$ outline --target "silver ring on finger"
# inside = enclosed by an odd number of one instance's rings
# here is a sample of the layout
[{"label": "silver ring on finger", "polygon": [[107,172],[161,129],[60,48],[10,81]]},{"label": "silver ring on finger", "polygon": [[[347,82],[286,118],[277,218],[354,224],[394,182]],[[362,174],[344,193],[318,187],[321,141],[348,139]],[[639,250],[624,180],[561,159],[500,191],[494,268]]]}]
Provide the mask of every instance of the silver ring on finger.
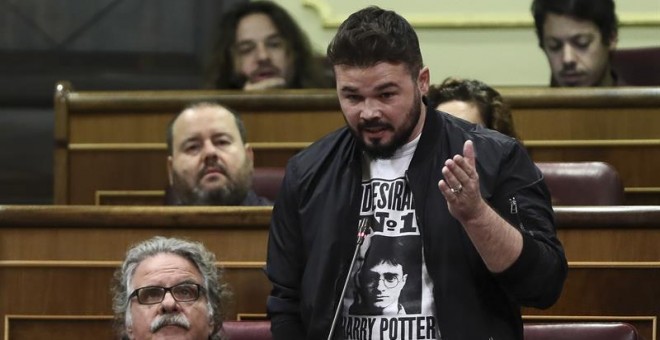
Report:
[{"label": "silver ring on finger", "polygon": [[460,194],[463,188],[462,184],[458,184],[460,185],[456,188],[454,188],[450,187],[450,190],[456,195]]}]

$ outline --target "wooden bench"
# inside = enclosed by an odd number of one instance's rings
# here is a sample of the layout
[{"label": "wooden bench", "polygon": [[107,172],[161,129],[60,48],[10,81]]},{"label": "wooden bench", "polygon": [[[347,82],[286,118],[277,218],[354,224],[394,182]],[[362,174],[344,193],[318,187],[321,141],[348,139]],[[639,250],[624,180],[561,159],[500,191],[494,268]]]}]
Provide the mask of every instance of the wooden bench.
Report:
[{"label": "wooden bench", "polygon": [[[200,241],[218,255],[219,264],[225,268],[225,277],[234,293],[234,300],[227,310],[227,316],[232,319],[265,314],[265,299],[270,291],[270,285],[262,270],[265,263],[267,236],[271,212],[270,208],[200,207],[105,207],[83,206],[0,206],[0,317],[13,316],[16,331],[51,325],[56,328],[69,323],[81,324],[78,316],[106,316],[112,314],[110,288],[112,275],[130,245],[155,235],[177,236]],[[569,275],[562,296],[556,305],[547,310],[523,309],[528,320],[614,320],[632,322],[648,340],[657,329],[655,323],[660,314],[660,232],[660,206],[635,206],[631,207],[593,207],[557,208],[558,235],[564,244],[569,262]]]},{"label": "wooden bench", "polygon": [[[252,93],[237,91],[207,91],[197,90],[175,91],[74,91],[70,84],[64,82],[57,85],[55,96],[55,134],[54,203],[59,204],[94,204],[101,192],[145,190],[162,190],[167,183],[166,164],[165,129],[172,117],[190,102],[202,100],[219,101],[240,112],[247,128],[248,139],[255,149],[255,166],[284,166],[289,157],[324,135],[345,125],[334,90],[287,90]],[[515,124],[534,161],[604,161],[614,165],[626,186],[626,204],[660,204],[660,177],[656,175],[660,162],[660,88],[612,88],[561,89],[541,88],[500,88],[501,93],[511,102]]]}]

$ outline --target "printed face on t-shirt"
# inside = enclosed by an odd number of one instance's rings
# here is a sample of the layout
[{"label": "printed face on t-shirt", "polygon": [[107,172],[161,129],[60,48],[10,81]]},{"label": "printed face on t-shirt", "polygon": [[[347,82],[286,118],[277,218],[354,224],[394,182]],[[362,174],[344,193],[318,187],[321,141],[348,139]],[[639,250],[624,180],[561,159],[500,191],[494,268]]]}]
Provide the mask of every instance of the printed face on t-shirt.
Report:
[{"label": "printed face on t-shirt", "polygon": [[405,286],[406,276],[403,272],[403,268],[401,264],[393,264],[386,261],[382,261],[374,266],[365,270],[362,274],[362,283],[364,286],[366,294],[366,302],[367,306],[372,307],[377,310],[388,311],[397,314],[399,302],[399,297],[404,286]]}]

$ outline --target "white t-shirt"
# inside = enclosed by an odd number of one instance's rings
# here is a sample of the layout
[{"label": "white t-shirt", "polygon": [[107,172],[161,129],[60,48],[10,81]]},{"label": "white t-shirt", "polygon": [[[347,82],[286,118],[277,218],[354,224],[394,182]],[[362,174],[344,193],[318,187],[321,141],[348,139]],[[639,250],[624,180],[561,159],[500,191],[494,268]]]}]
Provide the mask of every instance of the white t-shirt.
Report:
[{"label": "white t-shirt", "polygon": [[343,302],[343,312],[340,329],[345,339],[373,340],[380,339],[440,339],[437,329],[437,320],[434,314],[433,284],[428,274],[424,260],[422,240],[417,223],[412,194],[406,179],[406,173],[419,140],[419,136],[402,147],[389,159],[371,159],[365,155],[363,162],[362,194],[360,212],[361,219],[367,217],[373,218],[371,227],[360,250]]}]

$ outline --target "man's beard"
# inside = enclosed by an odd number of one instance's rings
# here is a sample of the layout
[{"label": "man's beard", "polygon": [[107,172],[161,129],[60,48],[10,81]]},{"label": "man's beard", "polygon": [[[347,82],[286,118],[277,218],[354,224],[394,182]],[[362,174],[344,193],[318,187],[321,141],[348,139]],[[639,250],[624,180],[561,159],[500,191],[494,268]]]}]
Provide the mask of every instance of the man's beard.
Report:
[{"label": "man's beard", "polygon": [[202,189],[199,184],[209,166],[205,166],[199,173],[196,180],[196,184],[193,188],[189,187],[184,179],[174,169],[172,172],[172,189],[175,197],[175,203],[181,205],[206,205],[211,206],[215,205],[226,206],[234,206],[241,205],[252,185],[252,168],[249,162],[245,161],[243,165],[239,170],[235,178],[229,176],[225,168],[216,164],[212,166],[222,168],[222,174],[226,177],[227,181],[226,185],[209,190]]},{"label": "man's beard", "polygon": [[421,116],[421,96],[418,89],[416,88],[410,111],[406,114],[406,119],[400,130],[395,133],[389,143],[382,144],[380,139],[372,139],[370,145],[366,143],[361,134],[361,131],[367,128],[379,127],[394,130],[394,127],[388,123],[377,120],[362,122],[358,123],[357,129],[349,128],[357,140],[359,144],[370,158],[375,159],[390,159],[398,149],[407,143]]}]

